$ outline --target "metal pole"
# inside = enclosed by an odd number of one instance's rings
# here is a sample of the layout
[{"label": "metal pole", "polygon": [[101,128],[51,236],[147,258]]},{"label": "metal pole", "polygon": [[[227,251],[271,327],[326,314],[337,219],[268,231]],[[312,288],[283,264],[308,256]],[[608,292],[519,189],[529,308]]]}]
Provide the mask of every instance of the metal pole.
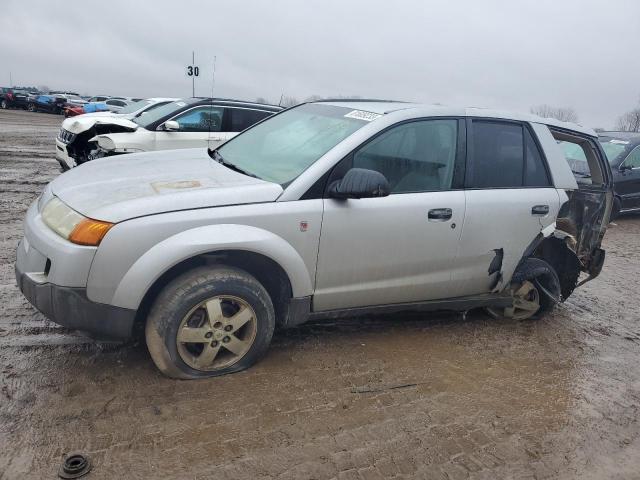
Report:
[{"label": "metal pole", "polygon": [[[192,97],[195,97],[195,75],[192,75]],[[192,65],[195,66],[195,53],[196,52],[192,51]],[[194,68],[195,70],[195,67]]]}]

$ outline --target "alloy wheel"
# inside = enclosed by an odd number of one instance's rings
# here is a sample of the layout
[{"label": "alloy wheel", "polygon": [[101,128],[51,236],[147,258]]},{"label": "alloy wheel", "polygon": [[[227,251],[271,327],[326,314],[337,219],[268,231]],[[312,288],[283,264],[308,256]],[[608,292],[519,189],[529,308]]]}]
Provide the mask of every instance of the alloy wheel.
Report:
[{"label": "alloy wheel", "polygon": [[234,296],[219,295],[210,298],[193,307],[183,318],[179,325],[176,337],[177,351],[184,362],[193,369],[204,371],[218,370],[234,364],[246,355],[255,341],[257,330],[257,324],[256,315],[253,309],[246,301]]}]

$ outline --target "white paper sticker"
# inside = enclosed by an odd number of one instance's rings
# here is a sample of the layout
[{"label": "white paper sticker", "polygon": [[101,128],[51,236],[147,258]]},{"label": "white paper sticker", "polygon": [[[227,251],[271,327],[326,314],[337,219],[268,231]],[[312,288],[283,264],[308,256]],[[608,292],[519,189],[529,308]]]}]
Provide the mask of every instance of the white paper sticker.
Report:
[{"label": "white paper sticker", "polygon": [[358,110],[354,110],[343,116],[346,118],[350,118],[367,121],[368,122],[372,121],[382,116],[381,114],[366,111]]},{"label": "white paper sticker", "polygon": [[609,141],[609,143],[625,145],[627,145],[631,142],[628,141],[613,139]]}]

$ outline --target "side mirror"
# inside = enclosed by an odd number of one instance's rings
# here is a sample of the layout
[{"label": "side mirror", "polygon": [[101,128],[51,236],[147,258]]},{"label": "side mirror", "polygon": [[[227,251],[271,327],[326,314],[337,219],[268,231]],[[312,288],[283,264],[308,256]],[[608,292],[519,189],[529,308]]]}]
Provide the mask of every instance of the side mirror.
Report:
[{"label": "side mirror", "polygon": [[632,170],[632,166],[630,165],[625,165],[624,163],[619,166],[619,170],[621,173],[625,173],[627,170],[630,171]]},{"label": "side mirror", "polygon": [[357,168],[351,168],[342,179],[334,182],[329,186],[328,191],[329,196],[336,199],[384,197],[389,195],[390,189],[388,181],[382,173],[372,170]]},{"label": "side mirror", "polygon": [[163,130],[168,131],[176,131],[180,130],[180,126],[178,122],[174,120],[169,120],[163,123]]}]

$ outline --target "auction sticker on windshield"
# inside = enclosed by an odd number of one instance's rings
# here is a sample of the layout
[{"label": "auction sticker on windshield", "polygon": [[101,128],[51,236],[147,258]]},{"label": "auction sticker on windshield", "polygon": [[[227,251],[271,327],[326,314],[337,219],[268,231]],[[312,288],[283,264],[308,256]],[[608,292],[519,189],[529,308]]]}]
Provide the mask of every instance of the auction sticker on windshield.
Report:
[{"label": "auction sticker on windshield", "polygon": [[344,115],[345,118],[350,118],[362,120],[370,122],[382,116],[381,114],[366,111],[358,110],[354,110]]}]

